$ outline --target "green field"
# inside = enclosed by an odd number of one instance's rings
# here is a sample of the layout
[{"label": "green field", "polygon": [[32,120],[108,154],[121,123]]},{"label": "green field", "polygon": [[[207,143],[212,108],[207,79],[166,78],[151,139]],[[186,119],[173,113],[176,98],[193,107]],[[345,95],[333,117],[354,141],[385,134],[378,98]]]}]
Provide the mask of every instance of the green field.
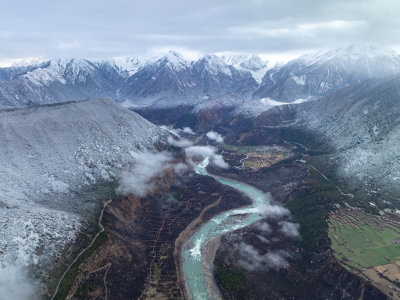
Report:
[{"label": "green field", "polygon": [[226,151],[237,152],[235,153],[241,154],[245,154],[251,152],[255,152],[255,149],[261,147],[253,146],[242,146],[228,145],[224,145],[223,149]]},{"label": "green field", "polygon": [[240,154],[252,153],[263,152],[274,152],[281,153],[281,152],[285,153],[289,153],[291,151],[287,149],[279,146],[244,146],[228,145],[224,145],[223,149],[226,151],[234,152]]},{"label": "green field", "polygon": [[400,242],[392,243],[393,240],[400,238],[399,229],[391,225],[385,225],[384,229],[380,229],[356,218],[351,219],[356,226],[348,224],[339,224],[334,218],[329,218],[329,237],[332,244],[332,248],[335,252],[335,256],[345,265],[359,269],[385,264],[396,261],[400,258]]}]

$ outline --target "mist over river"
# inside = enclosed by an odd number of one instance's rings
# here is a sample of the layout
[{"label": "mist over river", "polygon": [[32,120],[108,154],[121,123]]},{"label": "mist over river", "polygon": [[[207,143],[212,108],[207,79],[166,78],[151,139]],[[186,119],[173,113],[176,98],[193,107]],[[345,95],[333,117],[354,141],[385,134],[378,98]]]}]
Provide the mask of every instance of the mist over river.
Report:
[{"label": "mist over river", "polygon": [[[186,284],[187,293],[189,297],[196,300],[201,299],[211,299],[205,283],[205,275],[202,268],[203,258],[203,246],[210,240],[217,236],[225,234],[242,228],[248,226],[264,217],[272,206],[270,203],[271,196],[249,185],[233,180],[213,175],[207,172],[206,168],[209,163],[209,158],[205,158],[200,164],[195,167],[195,172],[201,175],[207,176],[211,176],[223,184],[236,189],[249,196],[252,200],[252,205],[227,211],[215,216],[202,226],[191,238],[187,243],[183,251],[183,256],[184,260],[183,267],[183,271]],[[280,211],[283,208],[279,207]]]}]

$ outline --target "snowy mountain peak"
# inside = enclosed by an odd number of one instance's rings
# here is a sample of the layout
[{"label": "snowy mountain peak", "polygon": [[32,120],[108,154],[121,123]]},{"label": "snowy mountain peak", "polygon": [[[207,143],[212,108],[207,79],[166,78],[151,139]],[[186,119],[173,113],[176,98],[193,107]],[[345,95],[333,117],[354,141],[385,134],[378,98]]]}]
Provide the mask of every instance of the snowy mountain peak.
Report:
[{"label": "snowy mountain peak", "polygon": [[85,59],[67,58],[59,58],[55,59],[51,59],[46,63],[22,76],[26,78],[31,82],[37,85],[42,85],[47,86],[51,83],[58,82],[65,85],[67,81],[76,82],[82,82],[86,80],[86,76],[91,73],[94,69],[94,64]]},{"label": "snowy mountain peak", "polygon": [[331,61],[344,61],[348,63],[353,63],[361,61],[369,61],[382,58],[389,59],[393,59],[398,60],[400,57],[398,53],[392,50],[385,49],[376,47],[372,45],[353,44],[346,47],[338,48],[333,50],[325,51],[321,51],[304,55],[292,61],[292,62],[297,61],[310,65],[318,63],[323,63]]},{"label": "snowy mountain peak", "polygon": [[158,56],[150,60],[147,65],[150,65],[155,64],[159,66],[165,66],[171,69],[176,71],[183,70],[189,67],[190,63],[179,53],[175,51],[169,51],[165,54],[160,56]]},{"label": "snowy mountain peak", "polygon": [[259,83],[262,81],[262,78],[269,69],[267,62],[263,60],[260,56],[251,54],[252,55],[246,54],[235,54],[231,55],[223,55],[219,57],[228,64],[239,70],[245,71],[249,71],[252,75],[255,80]]},{"label": "snowy mountain peak", "polygon": [[137,72],[140,68],[142,64],[139,59],[135,58],[127,57],[116,57],[111,60],[104,60],[100,62],[104,64],[110,63],[121,75],[131,76]]},{"label": "snowy mountain peak", "polygon": [[400,73],[400,55],[395,52],[367,45],[351,45],[346,47],[304,55],[280,67],[269,70],[265,75],[262,83],[259,88],[254,94],[254,98],[262,98],[269,97],[283,101],[288,102],[301,98],[317,98],[328,94],[345,86],[357,84],[369,78],[381,78],[394,75]]},{"label": "snowy mountain peak", "polygon": [[231,55],[224,55],[220,57],[228,64],[239,68],[240,68],[253,71],[256,71],[263,68],[267,67],[267,62],[263,60],[260,56],[251,54],[252,55],[244,54],[235,54]]},{"label": "snowy mountain peak", "polygon": [[222,73],[232,77],[232,73],[229,65],[221,58],[216,55],[212,54],[207,54],[209,55],[206,55],[195,63],[197,69],[201,72],[205,71],[213,75],[218,75],[216,74]]},{"label": "snowy mountain peak", "polygon": [[13,63],[11,65],[9,68],[17,68],[35,66],[39,66],[49,61],[46,59],[24,59]]}]

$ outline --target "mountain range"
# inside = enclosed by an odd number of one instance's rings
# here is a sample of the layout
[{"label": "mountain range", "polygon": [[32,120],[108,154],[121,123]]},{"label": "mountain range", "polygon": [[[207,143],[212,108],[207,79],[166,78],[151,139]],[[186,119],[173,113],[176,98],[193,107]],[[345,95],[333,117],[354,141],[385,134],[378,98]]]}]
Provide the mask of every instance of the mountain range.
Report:
[{"label": "mountain range", "polygon": [[98,98],[109,98],[123,103],[129,107],[147,107],[151,106],[166,107],[181,105],[193,106],[206,100],[226,94],[231,94],[240,96],[251,93],[258,85],[251,73],[265,67],[260,58],[243,56],[240,61],[243,67],[237,68],[229,64],[223,59],[214,55],[208,55],[195,62],[186,60],[178,52],[170,51],[166,55],[142,62],[136,59],[123,59],[101,60],[94,61],[85,59],[53,59],[25,66],[14,66],[7,68],[0,68],[0,108],[7,108],[31,106],[63,102],[73,100],[77,101]]},{"label": "mountain range", "polygon": [[368,46],[351,46],[344,48],[305,55],[280,66],[268,67],[268,63],[255,55],[207,55],[195,61],[188,60],[173,50],[164,55],[144,61],[128,58],[98,60],[78,59],[52,59],[27,65],[0,68],[0,108],[22,107],[63,102],[73,100],[78,101],[96,98],[109,98],[121,103],[125,106],[137,110],[144,108],[166,108],[185,106],[199,109],[216,106],[237,107],[243,104],[253,106],[252,101],[267,98],[280,102],[293,102],[300,99],[315,99],[326,95],[345,86],[357,84],[368,78],[380,78],[396,74],[400,71],[400,57],[397,53]]},{"label": "mountain range", "polygon": [[[96,218],[101,208],[101,200],[115,192],[116,183],[122,172],[135,163],[135,154],[143,150],[156,151],[167,139],[168,132],[140,116],[147,114],[156,123],[183,127],[189,124],[204,143],[207,131],[220,129],[226,136],[220,140],[241,146],[250,140],[262,145],[274,144],[273,135],[278,135],[282,143],[291,134],[301,136],[304,132],[322,140],[330,149],[315,155],[336,172],[338,184],[357,192],[361,189],[376,199],[385,192],[385,201],[397,201],[400,167],[398,151],[400,143],[400,57],[397,53],[368,46],[350,46],[343,48],[304,55],[285,64],[273,66],[256,55],[206,55],[195,60],[188,60],[175,51],[144,61],[134,58],[121,58],[97,60],[83,59],[52,59],[0,69],[0,234],[1,266],[17,261],[21,266],[37,266],[39,273],[46,274],[45,268],[52,264],[70,242],[81,232],[97,222]],[[293,158],[293,165],[302,165],[306,160]],[[190,127],[176,131],[194,134]],[[304,157],[313,156],[304,145]],[[278,164],[277,168],[284,174],[289,171]],[[365,202],[367,198],[354,194]]]}]

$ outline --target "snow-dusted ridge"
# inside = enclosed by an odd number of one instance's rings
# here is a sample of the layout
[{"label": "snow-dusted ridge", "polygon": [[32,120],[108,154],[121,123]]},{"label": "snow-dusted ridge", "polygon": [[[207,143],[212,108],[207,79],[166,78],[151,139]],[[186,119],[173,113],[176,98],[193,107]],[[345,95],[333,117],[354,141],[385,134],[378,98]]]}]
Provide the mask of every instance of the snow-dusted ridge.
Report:
[{"label": "snow-dusted ridge", "polygon": [[253,99],[269,98],[283,102],[290,102],[300,99],[314,99],[322,97],[345,86],[357,84],[369,78],[389,76],[400,73],[400,57],[395,51],[389,51],[370,46],[353,46],[304,55],[283,65],[271,67],[268,62],[256,55],[219,53],[205,55],[195,60],[188,59],[175,51],[170,51],[150,59],[141,59],[122,57],[107,59],[54,59],[39,61],[32,64],[0,69],[0,108],[22,107],[63,102],[70,100],[83,100],[103,97],[112,99],[134,109],[143,108],[169,108],[178,106],[209,107],[226,104],[235,106]]},{"label": "snow-dusted ridge", "polygon": [[255,55],[243,54],[232,54],[228,55],[224,54],[221,54],[220,57],[228,64],[233,66],[237,69],[250,72],[257,83],[261,83],[262,79],[265,74],[270,68],[268,62],[263,60],[260,56]]},{"label": "snow-dusted ridge", "polygon": [[151,149],[165,137],[166,132],[133,112],[126,110],[112,100],[99,100],[74,102],[36,107],[0,111],[0,250],[0,274],[5,273],[7,264],[18,262],[23,265],[35,264],[37,268],[44,268],[63,248],[66,243],[73,240],[82,225],[93,219],[101,204],[100,199],[108,197],[113,190],[112,182],[117,179],[122,168],[133,162],[130,152],[142,149]]},{"label": "snow-dusted ridge", "polygon": [[268,97],[281,101],[288,102],[301,98],[319,98],[349,85],[355,85],[369,78],[382,78],[400,73],[400,56],[397,52],[364,45],[353,45],[328,51],[320,51],[315,53],[307,54],[293,60],[282,66],[270,69],[265,75],[260,86],[253,96],[256,99]]},{"label": "snow-dusted ridge", "polygon": [[400,142],[400,129],[399,125],[400,115],[400,74],[382,79],[369,79],[358,85],[348,87],[312,103],[306,110],[300,112],[304,125],[323,136],[338,152],[334,154],[338,167],[337,173],[345,178],[346,182],[356,182],[360,186],[364,186],[367,191],[377,187],[392,195],[397,199],[400,191],[398,183],[400,176],[399,148]]},{"label": "snow-dusted ridge", "polygon": [[231,113],[234,115],[239,115],[249,117],[256,117],[262,113],[276,107],[287,105],[295,105],[304,103],[310,101],[310,99],[297,99],[291,102],[287,102],[277,101],[273,99],[267,97],[267,98],[258,99],[247,102],[240,105]]}]

